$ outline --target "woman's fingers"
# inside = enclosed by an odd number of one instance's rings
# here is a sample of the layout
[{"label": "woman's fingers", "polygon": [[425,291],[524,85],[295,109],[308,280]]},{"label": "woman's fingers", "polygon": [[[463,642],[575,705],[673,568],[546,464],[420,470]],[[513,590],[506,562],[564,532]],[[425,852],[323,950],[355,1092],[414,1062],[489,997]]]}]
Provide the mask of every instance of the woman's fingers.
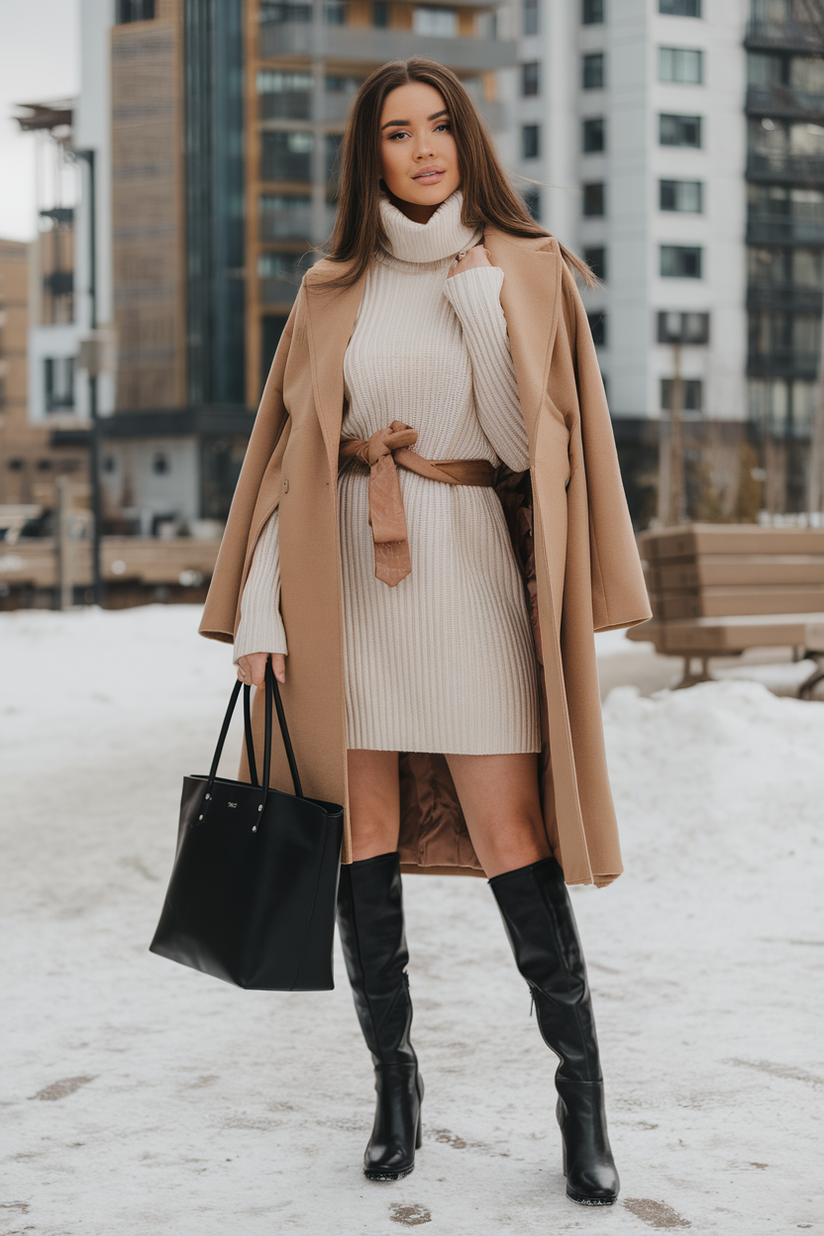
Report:
[{"label": "woman's fingers", "polygon": [[238,659],[237,676],[245,685],[253,685],[258,688],[264,684],[265,668],[270,654],[261,652],[242,656]]},{"label": "woman's fingers", "polygon": [[282,654],[271,654],[271,660],[274,674],[277,680],[281,683],[285,683],[285,656]]},{"label": "woman's fingers", "polygon": [[475,267],[486,266],[491,266],[488,250],[483,245],[477,245],[467,250],[449,269],[448,276],[449,277]]}]

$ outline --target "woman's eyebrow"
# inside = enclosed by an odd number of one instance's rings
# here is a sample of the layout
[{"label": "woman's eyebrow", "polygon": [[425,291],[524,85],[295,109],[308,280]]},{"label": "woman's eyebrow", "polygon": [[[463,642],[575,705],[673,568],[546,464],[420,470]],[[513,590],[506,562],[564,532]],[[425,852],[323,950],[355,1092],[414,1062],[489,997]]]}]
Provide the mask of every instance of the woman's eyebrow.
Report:
[{"label": "woman's eyebrow", "polygon": [[[402,126],[409,126],[412,122],[408,120],[393,120],[384,123],[381,127],[381,131],[387,127]],[[428,122],[440,117],[448,114],[448,109],[444,109],[427,117]]]}]

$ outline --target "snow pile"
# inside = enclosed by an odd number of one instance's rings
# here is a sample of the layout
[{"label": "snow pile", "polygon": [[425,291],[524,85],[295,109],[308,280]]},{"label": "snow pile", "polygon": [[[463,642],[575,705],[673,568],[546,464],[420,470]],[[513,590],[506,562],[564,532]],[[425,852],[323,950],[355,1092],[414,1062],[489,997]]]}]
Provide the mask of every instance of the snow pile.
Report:
[{"label": "snow pile", "polygon": [[[336,992],[298,995],[241,992],[147,954],[172,856],[181,777],[207,767],[233,676],[229,648],[197,639],[194,607],[151,607],[122,612],[0,614],[0,773],[3,789],[4,1065],[0,1234],[171,1236],[392,1233],[414,1225],[447,1236],[586,1231],[642,1233],[669,1226],[739,1236],[816,1227],[821,1223],[820,1144],[824,998],[823,857],[824,705],[777,698],[756,682],[726,681],[644,699],[631,684],[612,691],[604,707],[608,754],[624,844],[627,872],[608,890],[573,890],[596,998],[613,1138],[624,1186],[620,1204],[607,1213],[579,1209],[565,1199],[552,1108],[551,1069],[485,882],[428,877],[406,880],[416,1041],[425,1078],[424,1143],[414,1175],[394,1186],[369,1185],[358,1168],[371,1117],[371,1080],[340,958]],[[629,683],[639,664],[611,634],[602,656],[625,663]]]}]

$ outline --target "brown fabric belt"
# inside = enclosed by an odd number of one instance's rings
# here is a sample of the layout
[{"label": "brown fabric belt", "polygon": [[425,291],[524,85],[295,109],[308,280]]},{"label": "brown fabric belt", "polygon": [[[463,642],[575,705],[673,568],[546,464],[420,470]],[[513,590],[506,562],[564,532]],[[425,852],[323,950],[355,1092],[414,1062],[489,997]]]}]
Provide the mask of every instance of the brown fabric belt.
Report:
[{"label": "brown fabric belt", "polygon": [[352,438],[341,438],[339,458],[341,462],[354,458],[369,467],[369,518],[375,549],[375,576],[392,588],[412,570],[406,521],[397,471],[398,466],[422,476],[448,484],[481,487],[493,487],[493,466],[487,460],[460,460],[428,461],[409,449],[417,441],[418,431],[398,421],[393,421],[390,427],[378,431],[367,440]]}]

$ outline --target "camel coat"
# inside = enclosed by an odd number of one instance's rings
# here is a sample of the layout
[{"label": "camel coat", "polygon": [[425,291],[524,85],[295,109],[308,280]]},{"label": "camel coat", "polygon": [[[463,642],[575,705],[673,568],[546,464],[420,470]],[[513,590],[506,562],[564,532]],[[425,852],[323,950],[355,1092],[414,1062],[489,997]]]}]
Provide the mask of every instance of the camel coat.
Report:
[{"label": "camel coat", "polygon": [[[627,508],[600,373],[581,299],[554,237],[514,238],[488,227],[484,236],[491,262],[505,271],[501,297],[530,445],[530,472],[515,475],[502,466],[495,478],[529,596],[537,651],[544,743],[540,761],[543,810],[548,839],[569,883],[609,884],[623,870],[606,765],[593,632],[638,624],[651,616]],[[206,637],[233,643],[244,585],[258,538],[278,505],[282,584],[281,609],[289,646],[284,702],[305,794],[347,804],[343,633],[336,489],[340,430],[344,407],[343,360],[366,279],[343,291],[326,286],[342,266],[321,260],[306,275],[273,360],[223,538],[200,629]],[[404,754],[401,763],[401,862],[404,870],[482,876],[443,755]],[[291,791],[288,767],[275,739],[272,784]],[[262,691],[255,706],[255,741],[262,743]],[[343,860],[352,861],[347,819]]]}]

